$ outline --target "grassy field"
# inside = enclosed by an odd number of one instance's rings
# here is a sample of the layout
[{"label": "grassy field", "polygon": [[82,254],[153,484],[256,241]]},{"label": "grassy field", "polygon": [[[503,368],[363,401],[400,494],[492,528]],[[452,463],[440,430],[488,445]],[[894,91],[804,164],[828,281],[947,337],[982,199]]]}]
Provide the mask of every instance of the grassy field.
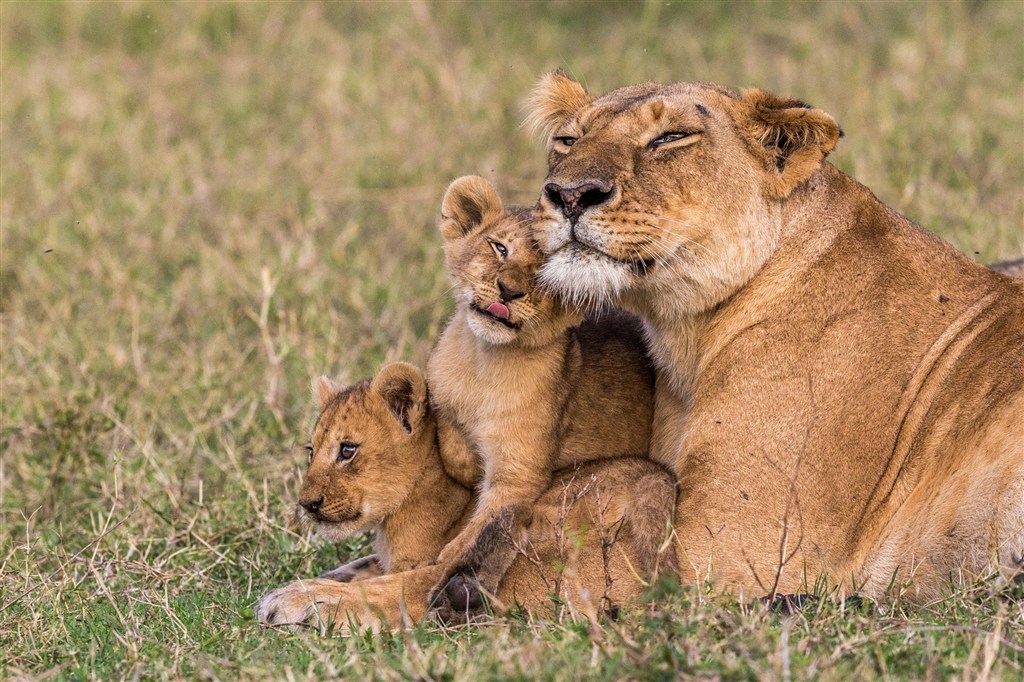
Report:
[{"label": "grassy field", "polygon": [[0,601],[0,678],[101,679],[318,679],[328,675],[391,679],[669,679],[679,676],[737,679],[1024,679],[1024,593],[980,587],[926,607],[817,605],[788,618],[710,595],[704,587],[674,589],[601,629],[561,619],[510,618],[464,630],[425,625],[410,633],[342,639],[260,632],[251,609],[263,591],[298,576],[310,576],[364,550],[362,545],[327,547],[299,533],[292,520],[310,418],[309,380],[323,371],[346,380],[370,375],[386,360],[423,362],[451,307],[434,220],[446,182],[466,172],[487,175],[511,201],[533,203],[545,170],[542,145],[522,131],[520,102],[541,72],[561,65],[598,91],[639,80],[708,80],[793,94],[833,113],[847,132],[832,160],[894,206],[983,263],[1024,253],[1024,6],[1021,2],[637,3],[70,3],[4,1],[0,6]]}]

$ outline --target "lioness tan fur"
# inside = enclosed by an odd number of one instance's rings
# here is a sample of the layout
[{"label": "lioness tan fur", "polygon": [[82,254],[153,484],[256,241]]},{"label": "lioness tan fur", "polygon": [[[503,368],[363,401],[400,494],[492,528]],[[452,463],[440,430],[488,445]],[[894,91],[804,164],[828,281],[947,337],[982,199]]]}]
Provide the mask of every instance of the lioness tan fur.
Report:
[{"label": "lioness tan fur", "polygon": [[[313,430],[310,464],[300,492],[300,513],[326,538],[339,541],[363,530],[372,530],[380,568],[390,575],[344,584],[328,579],[300,580],[268,593],[258,604],[258,617],[262,624],[310,624],[325,628],[333,622],[343,628],[354,622],[362,627],[397,626],[423,619],[427,609],[429,589],[441,578],[443,567],[433,563],[443,546],[473,514],[474,502],[469,491],[444,472],[436,437],[437,426],[421,371],[411,365],[397,363],[384,367],[376,379],[345,388],[323,377],[317,383],[321,413]],[[652,578],[675,501],[674,481],[668,471],[647,459],[619,458],[559,472],[535,506],[533,520],[508,571],[501,578],[493,606],[499,611],[514,604],[537,610],[551,608],[555,596],[587,616],[637,597]]]},{"label": "lioness tan fur", "polygon": [[532,97],[532,121],[548,134],[549,163],[535,235],[547,257],[542,280],[571,301],[617,304],[642,316],[659,373],[652,457],[674,469],[680,482],[676,521],[680,563],[688,580],[710,578],[722,588],[754,593],[808,590],[821,575],[832,584],[878,596],[891,583],[922,599],[942,594],[949,585],[997,570],[1019,575],[1024,555],[1024,284],[971,262],[944,241],[913,224],[824,160],[842,135],[833,117],[800,101],[750,89],[740,93],[707,83],[640,84],[594,97],[558,71],[543,78]]},{"label": "lioness tan fur", "polygon": [[[506,210],[493,187],[485,179],[469,175],[453,182],[442,201],[441,233],[458,308],[437,343],[427,365],[432,405],[438,414],[444,467],[466,487],[480,481],[480,497],[474,517],[438,557],[445,570],[437,589],[459,574],[453,589],[463,590],[465,577],[477,580],[485,591],[494,591],[514,554],[513,545],[500,537],[518,538],[531,521],[533,503],[551,484],[552,472],[561,467],[605,457],[629,454],[647,456],[653,412],[653,368],[647,356],[638,318],[613,310],[580,324],[583,316],[536,287],[535,278],[542,258],[531,238],[532,211],[516,208]],[[442,592],[439,601],[443,609],[449,596]]]}]

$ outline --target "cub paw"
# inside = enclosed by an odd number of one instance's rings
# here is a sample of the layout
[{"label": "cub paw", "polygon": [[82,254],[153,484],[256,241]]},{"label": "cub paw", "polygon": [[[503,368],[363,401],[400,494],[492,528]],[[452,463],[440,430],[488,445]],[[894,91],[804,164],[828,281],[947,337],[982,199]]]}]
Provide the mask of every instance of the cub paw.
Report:
[{"label": "cub paw", "polygon": [[455,573],[449,579],[431,598],[431,614],[433,618],[447,624],[467,623],[486,613],[487,601],[483,590],[476,580],[461,573]]},{"label": "cub paw", "polygon": [[332,620],[333,610],[338,606],[318,599],[314,585],[309,581],[297,581],[271,591],[262,597],[256,606],[256,616],[259,624],[263,627],[313,627],[325,633]]}]

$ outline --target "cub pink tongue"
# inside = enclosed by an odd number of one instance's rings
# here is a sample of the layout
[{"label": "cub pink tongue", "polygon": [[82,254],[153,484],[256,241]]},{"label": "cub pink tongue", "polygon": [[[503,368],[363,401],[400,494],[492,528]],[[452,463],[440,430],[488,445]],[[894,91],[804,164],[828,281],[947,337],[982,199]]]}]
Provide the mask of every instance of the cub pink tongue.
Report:
[{"label": "cub pink tongue", "polygon": [[510,316],[510,311],[506,306],[496,301],[486,308],[487,312],[497,318],[501,319],[508,320]]}]

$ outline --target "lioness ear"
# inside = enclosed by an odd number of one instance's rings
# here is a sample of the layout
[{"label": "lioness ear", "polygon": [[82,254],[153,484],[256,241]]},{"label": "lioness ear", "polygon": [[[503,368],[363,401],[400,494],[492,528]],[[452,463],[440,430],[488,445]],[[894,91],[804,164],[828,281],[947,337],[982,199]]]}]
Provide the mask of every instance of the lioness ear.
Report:
[{"label": "lioness ear", "polygon": [[757,89],[743,90],[742,99],[749,107],[749,116],[746,127],[750,135],[765,148],[778,174],[774,194],[781,198],[788,196],[797,185],[811,176],[820,166],[822,161],[834,148],[842,134],[839,125],[829,114],[795,99],[780,97]]},{"label": "lioness ear", "polygon": [[527,113],[525,124],[531,131],[540,132],[547,138],[572,115],[593,101],[593,97],[589,95],[583,87],[559,68],[544,75],[527,98],[525,106]]},{"label": "lioness ear", "polygon": [[458,178],[449,185],[442,201],[440,231],[446,242],[461,238],[480,228],[487,220],[499,217],[503,210],[503,204],[496,190],[485,178],[470,175]]},{"label": "lioness ear", "polygon": [[425,379],[420,369],[408,363],[400,362],[386,365],[372,382],[372,390],[381,396],[391,413],[407,433],[413,433],[419,426],[426,412],[427,390]]},{"label": "lioness ear", "polygon": [[344,386],[338,383],[333,381],[325,375],[321,375],[313,380],[311,390],[313,397],[318,407],[321,411],[333,397],[339,394],[344,390]]}]

